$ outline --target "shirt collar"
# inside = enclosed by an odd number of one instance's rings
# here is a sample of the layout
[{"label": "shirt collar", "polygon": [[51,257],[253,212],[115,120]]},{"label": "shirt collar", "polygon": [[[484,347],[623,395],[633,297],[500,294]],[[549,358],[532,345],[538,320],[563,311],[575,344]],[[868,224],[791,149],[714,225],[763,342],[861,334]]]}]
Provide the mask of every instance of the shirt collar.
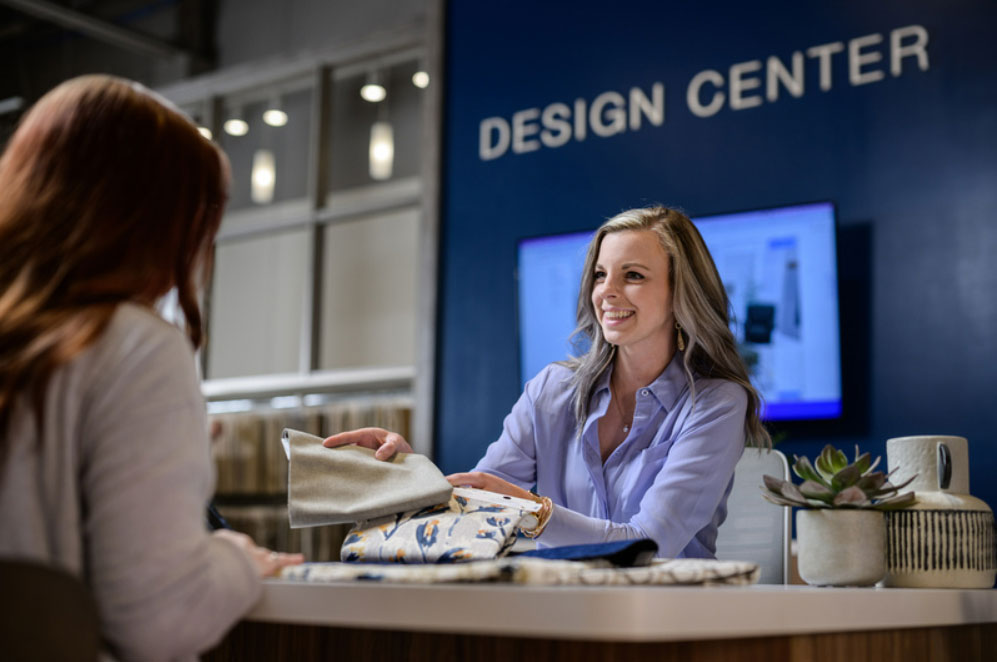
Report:
[{"label": "shirt collar", "polygon": [[[653,381],[645,387],[666,411],[670,411],[675,405],[681,395],[688,390],[688,381],[683,364],[684,353],[676,352],[672,359],[661,374]],[[598,380],[595,391],[599,394],[609,390],[610,379],[615,365],[611,364]]]}]

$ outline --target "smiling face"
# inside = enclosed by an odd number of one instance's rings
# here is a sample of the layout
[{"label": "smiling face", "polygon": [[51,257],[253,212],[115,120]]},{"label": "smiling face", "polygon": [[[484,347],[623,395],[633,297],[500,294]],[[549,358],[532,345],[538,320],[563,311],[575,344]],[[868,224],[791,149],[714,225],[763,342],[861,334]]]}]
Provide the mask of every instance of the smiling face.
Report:
[{"label": "smiling face", "polygon": [[646,351],[661,355],[670,355],[674,341],[674,320],[671,288],[669,284],[669,258],[659,241],[657,234],[649,230],[627,230],[606,234],[601,243],[596,261],[591,299],[595,314],[607,342],[618,346],[625,351]]}]

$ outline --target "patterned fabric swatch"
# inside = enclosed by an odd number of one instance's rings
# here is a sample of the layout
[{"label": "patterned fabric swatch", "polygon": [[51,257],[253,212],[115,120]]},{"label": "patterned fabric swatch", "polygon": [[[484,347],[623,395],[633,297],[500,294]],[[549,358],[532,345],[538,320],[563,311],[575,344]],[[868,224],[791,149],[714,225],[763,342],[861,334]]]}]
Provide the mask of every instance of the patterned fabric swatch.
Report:
[{"label": "patterned fabric swatch", "polygon": [[450,502],[360,522],[347,534],[341,550],[341,560],[349,563],[368,562],[415,564],[443,564],[502,557],[516,541],[516,529],[526,513],[516,508],[479,502],[451,494]]},{"label": "patterned fabric swatch", "polygon": [[501,582],[529,585],[745,585],[757,583],[760,572],[759,565],[750,562],[701,559],[656,559],[649,566],[624,568],[616,567],[605,561],[561,561],[517,556],[462,564],[405,566],[386,564],[310,563],[283,568],[281,579],[308,582],[375,581],[389,583],[424,584],[466,582]]}]

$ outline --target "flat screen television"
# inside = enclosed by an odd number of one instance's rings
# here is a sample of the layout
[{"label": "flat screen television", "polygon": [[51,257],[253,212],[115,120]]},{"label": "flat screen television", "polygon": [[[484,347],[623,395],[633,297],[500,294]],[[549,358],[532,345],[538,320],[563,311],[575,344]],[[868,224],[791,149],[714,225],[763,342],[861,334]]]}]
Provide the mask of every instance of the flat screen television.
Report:
[{"label": "flat screen television", "polygon": [[[842,399],[835,210],[830,201],[702,217],[692,219],[709,247],[730,299],[733,315],[731,327],[754,383],[764,398],[763,419],[770,421],[799,421],[837,419],[842,414]],[[518,301],[521,379],[524,384],[550,362],[561,360],[584,348],[572,347],[570,339],[575,327],[578,290],[586,249],[594,231],[584,231],[519,240],[518,245]]]}]

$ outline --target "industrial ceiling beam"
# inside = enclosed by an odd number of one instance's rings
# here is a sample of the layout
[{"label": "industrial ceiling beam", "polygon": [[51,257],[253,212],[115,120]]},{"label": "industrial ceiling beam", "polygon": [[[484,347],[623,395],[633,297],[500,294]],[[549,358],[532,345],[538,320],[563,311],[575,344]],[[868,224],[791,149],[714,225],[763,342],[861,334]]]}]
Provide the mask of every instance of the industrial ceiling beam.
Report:
[{"label": "industrial ceiling beam", "polygon": [[142,54],[163,58],[183,58],[190,62],[191,54],[185,50],[155,38],[135,32],[112,23],[69,8],[47,0],[0,0],[1,4],[30,15],[79,32],[103,42]]}]

